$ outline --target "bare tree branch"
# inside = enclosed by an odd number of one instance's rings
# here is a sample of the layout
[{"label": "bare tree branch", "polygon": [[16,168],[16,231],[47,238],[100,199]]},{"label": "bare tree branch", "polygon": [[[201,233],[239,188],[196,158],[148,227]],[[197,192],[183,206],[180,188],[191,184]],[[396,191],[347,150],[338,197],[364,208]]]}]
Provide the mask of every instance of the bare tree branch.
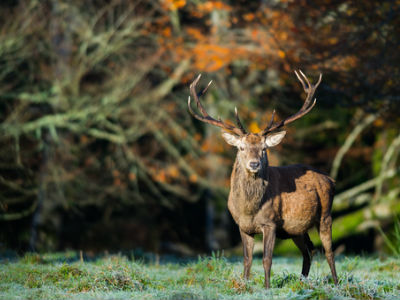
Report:
[{"label": "bare tree branch", "polygon": [[376,120],[378,116],[378,114],[371,114],[364,118],[363,118],[361,122],[356,124],[356,125],[347,137],[344,143],[337,153],[333,161],[331,170],[330,175],[332,178],[336,179],[342,160],[344,156],[351,147],[354,142],[364,129],[369,126],[372,122]]}]

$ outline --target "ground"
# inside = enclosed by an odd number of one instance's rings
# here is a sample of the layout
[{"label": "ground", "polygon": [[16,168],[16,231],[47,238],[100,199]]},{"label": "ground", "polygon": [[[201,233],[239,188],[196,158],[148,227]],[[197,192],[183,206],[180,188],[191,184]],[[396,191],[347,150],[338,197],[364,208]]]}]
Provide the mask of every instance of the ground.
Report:
[{"label": "ground", "polygon": [[167,262],[162,260],[136,259],[132,256],[116,255],[89,260],[84,257],[82,261],[77,254],[60,253],[58,254],[32,254],[19,258],[2,260],[0,264],[0,299],[114,299],[277,299],[398,299],[400,295],[400,258],[388,257],[351,257],[341,256],[337,258],[337,268],[340,282],[337,287],[333,285],[327,264],[323,256],[317,255],[313,262],[309,279],[300,278],[301,258],[274,257],[272,269],[272,289],[267,291],[263,287],[263,272],[261,259],[255,259],[250,280],[245,282],[242,277],[242,259],[229,259],[217,254],[188,261]]}]

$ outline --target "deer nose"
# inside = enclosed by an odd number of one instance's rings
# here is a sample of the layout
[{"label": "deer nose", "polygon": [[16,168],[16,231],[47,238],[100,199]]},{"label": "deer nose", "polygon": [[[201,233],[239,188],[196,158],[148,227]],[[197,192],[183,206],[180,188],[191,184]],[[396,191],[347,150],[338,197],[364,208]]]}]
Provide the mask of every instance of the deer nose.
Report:
[{"label": "deer nose", "polygon": [[257,169],[260,165],[260,163],[258,162],[250,162],[249,164],[252,169]]}]

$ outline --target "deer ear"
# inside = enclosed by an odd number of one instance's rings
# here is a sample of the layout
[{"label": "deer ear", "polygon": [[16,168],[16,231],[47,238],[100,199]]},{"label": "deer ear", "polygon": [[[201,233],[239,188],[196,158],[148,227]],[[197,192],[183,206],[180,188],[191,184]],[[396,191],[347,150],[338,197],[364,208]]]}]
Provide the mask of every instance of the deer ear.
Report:
[{"label": "deer ear", "polygon": [[280,132],[274,133],[267,136],[265,142],[265,143],[267,146],[268,147],[273,147],[279,144],[282,140],[286,133],[286,131],[282,131]]},{"label": "deer ear", "polygon": [[222,136],[228,144],[232,145],[237,147],[238,146],[240,142],[239,137],[236,136],[232,134],[224,132],[223,134],[222,132]]}]

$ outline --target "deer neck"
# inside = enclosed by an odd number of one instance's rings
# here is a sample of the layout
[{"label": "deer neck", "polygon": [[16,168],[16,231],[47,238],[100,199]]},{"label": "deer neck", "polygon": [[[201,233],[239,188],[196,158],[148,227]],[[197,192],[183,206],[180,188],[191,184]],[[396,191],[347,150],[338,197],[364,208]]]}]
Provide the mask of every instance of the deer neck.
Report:
[{"label": "deer neck", "polygon": [[266,163],[261,170],[257,173],[253,174],[249,172],[239,163],[238,159],[236,159],[232,175],[231,184],[231,188],[236,200],[245,212],[249,213],[253,213],[257,212],[262,202],[264,196],[268,187],[268,167]]}]

